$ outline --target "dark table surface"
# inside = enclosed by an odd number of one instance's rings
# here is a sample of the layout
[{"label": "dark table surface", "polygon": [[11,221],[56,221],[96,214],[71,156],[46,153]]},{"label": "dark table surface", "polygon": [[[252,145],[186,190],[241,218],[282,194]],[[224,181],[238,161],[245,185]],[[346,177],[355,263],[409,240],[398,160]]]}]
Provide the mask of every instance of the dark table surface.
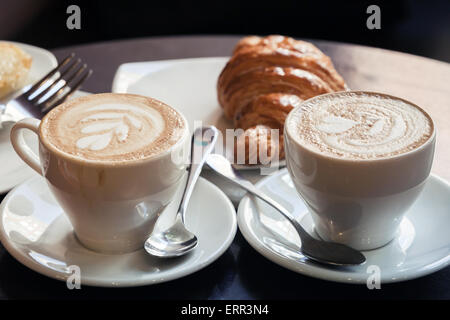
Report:
[{"label": "dark table surface", "polygon": [[[344,299],[348,298],[363,299],[450,299],[450,267],[430,275],[402,283],[380,285],[382,290],[370,290],[365,286],[342,284],[313,279],[282,268],[259,254],[249,245],[238,231],[235,239],[230,248],[217,260],[206,268],[186,277],[166,283],[146,287],[113,289],[82,286],[82,290],[68,290],[65,283],[50,279],[26,268],[18,262],[0,245],[0,299],[116,299],[310,299]],[[401,53],[359,46],[318,41],[312,41],[332,58],[338,70],[344,77],[351,88],[385,92],[406,98],[424,107],[435,120],[439,136],[433,171],[450,181],[450,149],[446,147],[450,142],[450,65],[442,62]],[[52,50],[59,60],[73,50],[96,71],[84,86],[83,90],[96,93],[110,91],[113,77],[118,65],[127,62],[195,57],[228,56],[239,37],[231,36],[190,36],[140,39],[100,43]]]}]

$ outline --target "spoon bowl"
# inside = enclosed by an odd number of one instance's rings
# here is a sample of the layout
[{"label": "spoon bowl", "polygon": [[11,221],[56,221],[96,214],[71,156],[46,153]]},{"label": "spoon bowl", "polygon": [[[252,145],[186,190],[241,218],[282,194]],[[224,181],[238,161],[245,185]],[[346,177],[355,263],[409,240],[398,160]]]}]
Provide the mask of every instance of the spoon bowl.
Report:
[{"label": "spoon bowl", "polygon": [[240,176],[239,174],[225,157],[217,154],[212,154],[207,157],[206,164],[217,173],[228,180],[236,184],[251,194],[259,198],[276,209],[290,222],[297,232],[301,241],[301,250],[303,255],[310,259],[323,264],[344,266],[353,265],[358,265],[363,263],[367,260],[362,253],[352,248],[342,244],[318,240],[314,238],[304,229],[293,215],[278,203],[258,189],[251,183]]},{"label": "spoon bowl", "polygon": [[167,258],[181,256],[191,251],[197,246],[198,240],[196,236],[185,227],[185,214],[187,209],[187,205],[206,159],[213,149],[218,137],[218,130],[213,126],[205,126],[196,129],[193,134],[191,146],[191,164],[188,173],[187,181],[180,205],[179,206],[174,224],[166,230],[156,233],[152,233],[148,239],[144,242],[144,248],[150,255]]},{"label": "spoon bowl", "polygon": [[144,247],[149,254],[159,257],[176,257],[181,256],[194,249],[198,243],[197,237],[191,232],[185,228],[180,216],[177,216],[177,219],[174,225],[168,229],[154,234],[146,240]]}]

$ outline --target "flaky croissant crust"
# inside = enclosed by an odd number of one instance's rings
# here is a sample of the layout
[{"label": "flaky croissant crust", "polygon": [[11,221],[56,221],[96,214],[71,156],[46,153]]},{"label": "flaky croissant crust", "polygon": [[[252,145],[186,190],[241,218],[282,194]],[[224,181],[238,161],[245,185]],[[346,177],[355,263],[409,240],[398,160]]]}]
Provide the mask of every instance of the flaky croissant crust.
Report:
[{"label": "flaky croissant crust", "polygon": [[[256,126],[261,125],[270,129],[280,129],[280,137],[279,144],[280,155],[284,156],[284,151],[282,131],[287,114],[302,101],[321,94],[345,90],[346,86],[342,77],[338,74],[333,65],[330,58],[311,43],[277,35],[264,37],[250,36],[240,40],[236,46],[230,59],[220,75],[217,84],[218,100],[227,118],[233,121],[235,128],[241,128],[245,130],[256,130]],[[249,137],[255,136],[252,132],[248,132]],[[257,130],[261,131],[261,126]]]}]

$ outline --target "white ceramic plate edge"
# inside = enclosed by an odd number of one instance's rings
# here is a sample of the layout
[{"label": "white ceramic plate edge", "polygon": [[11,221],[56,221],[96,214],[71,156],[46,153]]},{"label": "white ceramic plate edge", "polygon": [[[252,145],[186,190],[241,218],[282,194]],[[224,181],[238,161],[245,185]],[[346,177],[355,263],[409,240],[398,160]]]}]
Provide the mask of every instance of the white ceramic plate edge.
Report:
[{"label": "white ceramic plate edge", "polygon": [[[47,60],[49,69],[44,71],[42,70],[39,71],[44,76],[52,68],[56,67],[58,63],[56,57],[49,51],[45,49],[28,44],[5,40],[0,40],[1,42],[5,42],[13,44],[19,47],[33,57],[33,62],[34,62],[43,58]],[[12,189],[14,185],[18,185],[34,175],[34,171],[26,169],[26,164],[22,163],[17,173],[8,176],[8,182],[0,184],[0,194],[4,194]],[[38,72],[39,67],[38,65],[37,67],[32,65],[27,80],[27,84],[29,84],[39,80],[36,74],[32,74]],[[6,98],[9,99],[14,96],[18,94],[17,90],[16,92],[9,94],[2,100],[4,103]],[[36,54],[39,56],[38,58]]]},{"label": "white ceramic plate edge", "polygon": [[119,93],[126,93],[126,89],[133,83],[137,81],[148,73],[151,66],[154,66],[151,69],[153,72],[166,66],[169,65],[180,63],[199,61],[206,60],[217,60],[222,62],[226,62],[230,57],[223,56],[221,57],[201,57],[189,58],[173,59],[157,60],[149,61],[129,62],[121,64],[117,69],[113,78],[112,87],[112,92]]},{"label": "white ceramic plate edge", "polygon": [[[29,167],[23,162],[22,162],[20,166],[14,173],[10,173],[7,178],[8,182],[6,183],[0,183],[0,194],[4,194],[12,190],[16,186],[22,183],[38,174]],[[90,93],[83,91],[79,91],[77,90],[71,95],[69,99],[71,99],[83,96],[90,94]],[[0,179],[5,177],[3,175]]]},{"label": "white ceramic plate edge", "polygon": [[28,44],[24,43],[17,42],[13,41],[7,41],[7,40],[4,42],[8,42],[16,45],[26,50],[26,49],[35,50],[39,52],[44,55],[47,55],[48,57],[52,62],[52,63],[54,66],[55,67],[58,63],[56,58],[50,51],[43,48]]}]

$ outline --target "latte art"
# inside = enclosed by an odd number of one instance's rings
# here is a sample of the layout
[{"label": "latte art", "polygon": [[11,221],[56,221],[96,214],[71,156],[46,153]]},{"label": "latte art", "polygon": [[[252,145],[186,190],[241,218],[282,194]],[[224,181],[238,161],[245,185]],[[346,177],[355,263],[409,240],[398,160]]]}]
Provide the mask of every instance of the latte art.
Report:
[{"label": "latte art", "polygon": [[161,134],[164,129],[164,121],[159,113],[152,109],[145,110],[129,105],[109,104],[89,108],[85,111],[88,113],[95,112],[80,120],[80,124],[87,124],[81,129],[81,133],[88,135],[80,138],[76,142],[76,146],[81,149],[102,150],[110,146],[114,138],[123,143],[127,143],[128,138],[133,135],[133,130],[138,132],[143,130],[144,122],[139,119],[144,118],[149,122],[149,127],[146,133],[145,139],[149,143]]},{"label": "latte art", "polygon": [[316,151],[335,157],[355,159],[370,159],[387,157],[407,152],[416,148],[428,140],[432,133],[432,125],[430,119],[418,108],[402,100],[378,95],[343,92],[335,95],[331,99],[326,95],[306,101],[300,109],[295,110],[288,125],[297,133],[296,137],[304,145]]},{"label": "latte art", "polygon": [[53,146],[66,153],[89,160],[110,160],[115,161],[141,159],[162,152],[178,141],[184,131],[184,122],[181,116],[172,108],[154,99],[131,95],[117,94],[99,94],[72,100],[51,111],[44,119],[41,125],[41,130]]}]

